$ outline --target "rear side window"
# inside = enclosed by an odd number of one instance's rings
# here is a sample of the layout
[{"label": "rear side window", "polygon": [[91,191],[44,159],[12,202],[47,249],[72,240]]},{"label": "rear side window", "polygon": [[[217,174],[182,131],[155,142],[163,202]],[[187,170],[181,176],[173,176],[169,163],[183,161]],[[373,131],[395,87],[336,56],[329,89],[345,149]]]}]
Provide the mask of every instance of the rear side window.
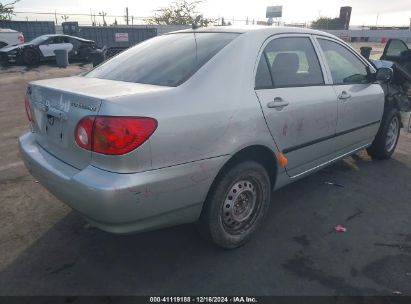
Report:
[{"label": "rear side window", "polygon": [[255,89],[267,89],[272,88],[273,85],[269,69],[266,58],[264,52],[261,56],[257,69],[255,81]]},{"label": "rear side window", "polygon": [[368,83],[368,74],[367,69],[363,62],[350,51],[348,49],[337,43],[332,41],[322,39],[318,39],[318,40],[326,58],[331,73],[332,79],[334,84],[355,84]]},{"label": "rear side window", "polygon": [[[303,37],[287,37],[274,39],[267,45],[264,51],[264,54],[270,68],[274,87],[311,86],[316,85],[320,85],[324,83],[323,77],[318,58],[309,38]],[[262,54],[260,61],[264,59]]]},{"label": "rear side window", "polygon": [[237,33],[180,33],[156,37],[146,41],[122,53],[88,73],[85,77],[90,77],[122,81],[165,86],[178,86],[189,78],[201,67],[230,42],[240,34]]}]

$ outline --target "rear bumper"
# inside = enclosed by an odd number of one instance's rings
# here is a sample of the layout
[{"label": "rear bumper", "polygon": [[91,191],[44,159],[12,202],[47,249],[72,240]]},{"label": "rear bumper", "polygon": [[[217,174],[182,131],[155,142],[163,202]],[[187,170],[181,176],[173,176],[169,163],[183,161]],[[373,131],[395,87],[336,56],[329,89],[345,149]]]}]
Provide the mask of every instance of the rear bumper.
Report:
[{"label": "rear bumper", "polygon": [[42,149],[34,140],[32,134],[28,132],[19,138],[19,145],[22,157],[28,170],[44,186],[59,199],[83,215],[92,225],[103,230],[116,233],[129,233],[196,221],[201,213],[202,206],[212,182],[223,164],[225,163],[227,156],[219,157],[161,169],[129,174],[120,174],[106,171],[90,166],[81,171],[59,160]]}]

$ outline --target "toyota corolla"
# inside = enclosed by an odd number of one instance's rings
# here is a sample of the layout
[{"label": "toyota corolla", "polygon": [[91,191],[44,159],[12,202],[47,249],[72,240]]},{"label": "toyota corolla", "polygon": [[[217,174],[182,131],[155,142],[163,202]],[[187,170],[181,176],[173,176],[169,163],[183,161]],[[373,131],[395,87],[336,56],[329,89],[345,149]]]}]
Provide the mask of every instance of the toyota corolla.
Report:
[{"label": "toyota corolla", "polygon": [[201,231],[216,244],[225,248],[235,248],[245,243],[262,223],[270,203],[272,191],[282,187],[362,149],[366,149],[373,159],[388,159],[394,151],[400,134],[401,116],[395,103],[384,100],[384,93],[378,81],[390,81],[393,70],[386,68],[376,69],[343,41],[327,33],[305,29],[260,27],[241,28],[221,27],[175,32],[148,40],[120,54],[82,76],[37,81],[29,83],[25,103],[31,129],[19,138],[21,154],[28,169],[50,192],[84,216],[92,226],[114,233],[129,233],[190,222],[198,222]]}]

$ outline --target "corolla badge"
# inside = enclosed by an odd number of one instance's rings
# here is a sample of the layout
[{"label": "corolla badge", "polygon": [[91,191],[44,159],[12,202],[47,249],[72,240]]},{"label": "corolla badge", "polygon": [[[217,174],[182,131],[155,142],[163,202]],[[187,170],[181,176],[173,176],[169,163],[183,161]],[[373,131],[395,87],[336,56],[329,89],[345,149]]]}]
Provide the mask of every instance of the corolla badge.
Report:
[{"label": "corolla badge", "polygon": [[96,107],[87,105],[81,103],[75,102],[71,102],[71,106],[86,110],[93,111],[93,112],[96,111]]}]

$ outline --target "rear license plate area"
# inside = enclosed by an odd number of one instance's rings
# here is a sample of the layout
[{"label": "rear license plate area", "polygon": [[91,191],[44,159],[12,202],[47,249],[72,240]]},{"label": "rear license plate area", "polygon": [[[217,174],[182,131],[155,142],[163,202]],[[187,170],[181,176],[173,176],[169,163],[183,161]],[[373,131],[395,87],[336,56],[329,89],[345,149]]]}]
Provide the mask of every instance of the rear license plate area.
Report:
[{"label": "rear license plate area", "polygon": [[45,118],[45,122],[44,131],[49,141],[51,141],[55,143],[62,143],[63,139],[63,122],[60,118],[47,114]]}]

